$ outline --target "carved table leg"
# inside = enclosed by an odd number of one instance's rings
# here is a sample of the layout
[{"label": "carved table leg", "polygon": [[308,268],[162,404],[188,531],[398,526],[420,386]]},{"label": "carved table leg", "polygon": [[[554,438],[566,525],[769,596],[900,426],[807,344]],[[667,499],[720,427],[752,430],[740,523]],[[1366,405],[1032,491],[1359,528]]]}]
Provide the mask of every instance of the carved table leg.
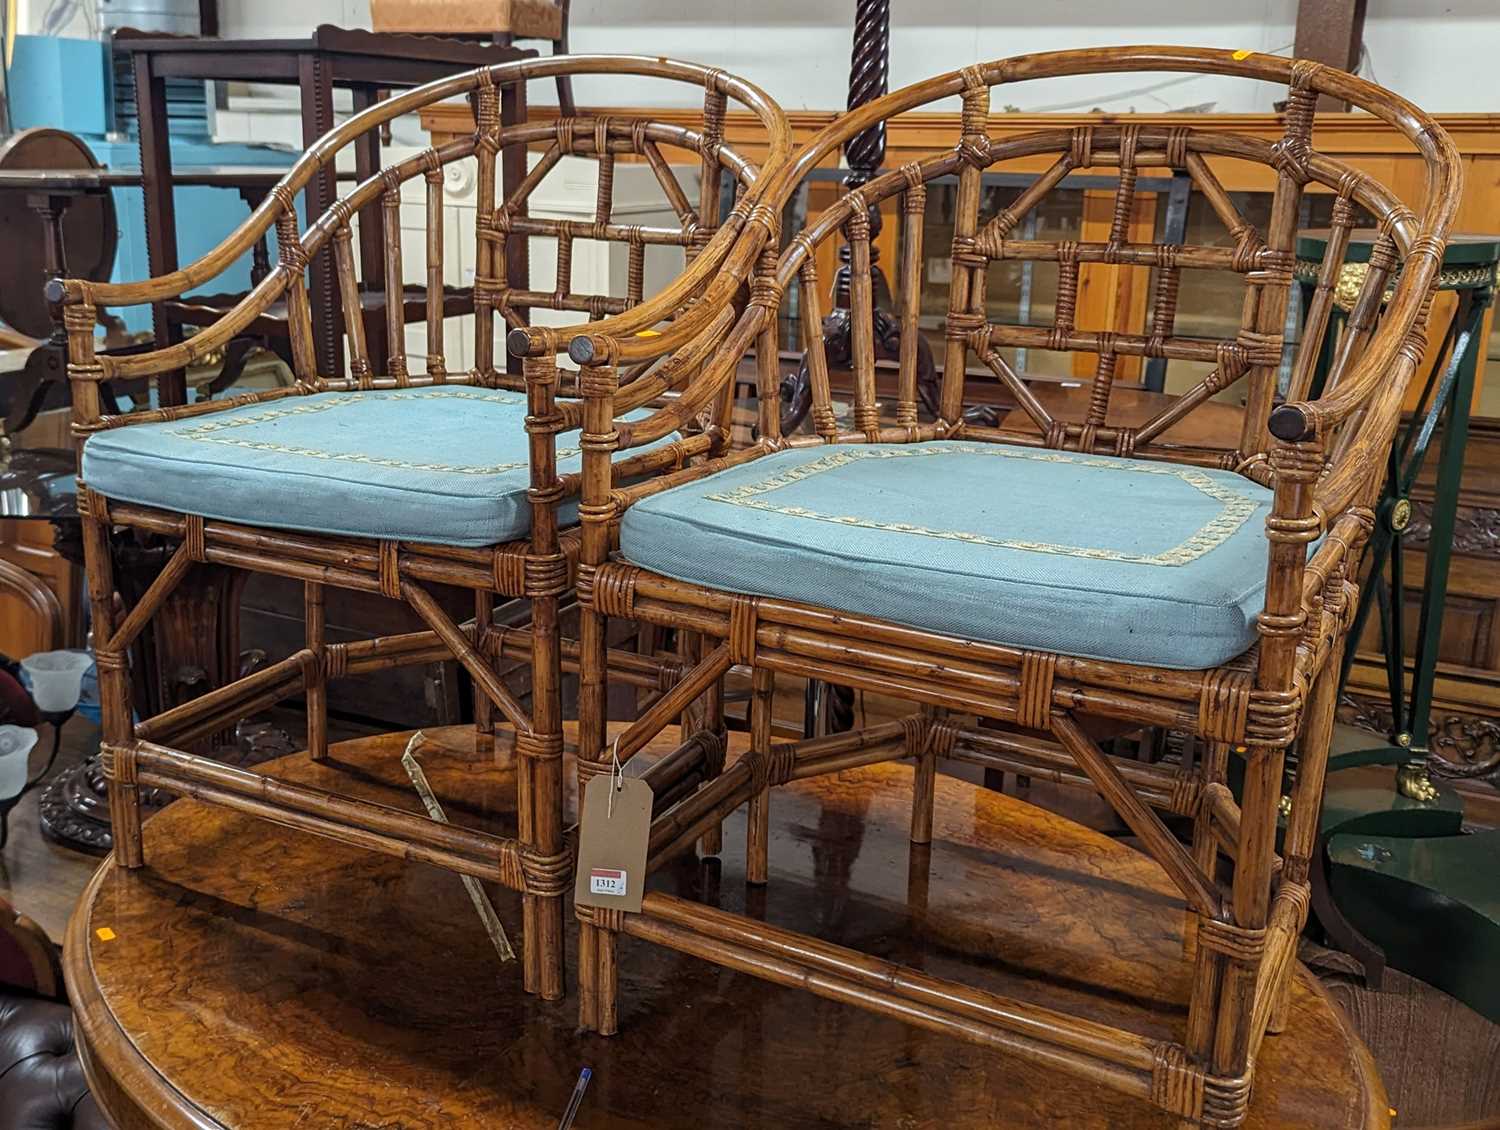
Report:
[{"label": "carved table leg", "polygon": [[[131,659],[135,702],[143,715],[151,715],[190,700],[237,677],[240,662],[238,637],[239,599],[247,574],[219,566],[195,565],[132,649]],[[43,793],[40,802],[42,832],[51,840],[86,851],[106,853],[112,844],[103,774],[97,754],[56,776]],[[173,547],[157,541],[142,541],[125,531],[115,537],[115,574],[125,606],[133,606],[164,565]],[[57,521],[59,553],[77,564],[83,561],[77,521]],[[171,798],[147,789],[142,801],[157,808]],[[224,734],[207,742],[209,748],[223,743]]]}]

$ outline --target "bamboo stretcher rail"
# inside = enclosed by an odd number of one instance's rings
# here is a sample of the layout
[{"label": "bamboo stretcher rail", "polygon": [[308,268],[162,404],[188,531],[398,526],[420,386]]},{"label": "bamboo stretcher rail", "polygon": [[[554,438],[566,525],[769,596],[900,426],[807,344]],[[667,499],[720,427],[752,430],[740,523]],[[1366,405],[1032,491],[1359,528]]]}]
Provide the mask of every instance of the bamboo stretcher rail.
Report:
[{"label": "bamboo stretcher rail", "polygon": [[467,873],[498,881],[501,877],[496,861],[507,840],[450,824],[436,823],[422,815],[368,802],[356,803],[325,790],[285,782],[148,742],[139,742],[135,753],[141,784],[190,795],[186,790],[200,785],[213,795],[202,797],[233,808],[236,801],[248,801],[275,813],[266,817],[283,823],[301,817],[330,822],[333,828],[349,828],[388,838],[393,842],[432,849],[464,862]]},{"label": "bamboo stretcher rail", "polygon": [[120,624],[105,646],[105,650],[122,655],[150,622],[165,601],[175,590],[193,564],[188,546],[185,541],[173,553],[164,567]]},{"label": "bamboo stretcher rail", "polygon": [[1191,908],[1205,917],[1217,917],[1223,913],[1223,903],[1210,878],[1201,871],[1179,842],[1165,827],[1153,811],[1144,805],[1122,777],[1116,764],[1104,754],[1070,716],[1060,713],[1053,716],[1052,731],[1095,783],[1100,792],[1146,847],[1148,852],[1183,894]]},{"label": "bamboo stretcher rail", "polygon": [[[859,689],[875,691],[912,701],[1016,721],[1014,704],[977,691],[967,692],[951,690],[944,683],[901,674],[882,674],[870,669],[778,651],[769,646],[768,626],[758,629],[756,662],[771,669],[806,678],[825,679]],[[1130,695],[1103,688],[1058,682],[1055,692],[1082,712],[1195,732],[1199,724],[1197,709],[1175,704],[1170,698]],[[634,618],[647,623],[685,626],[723,639],[729,632],[728,615],[637,596],[633,604]],[[1008,670],[1000,669],[985,677],[971,680],[1001,696],[1013,694],[1019,682]],[[901,657],[871,649],[870,655],[879,654],[884,664],[900,669]],[[830,641],[824,649],[813,643],[806,650],[839,651],[840,643]],[[831,619],[855,621],[859,618],[830,614]],[[685,591],[687,587],[673,581],[674,591]],[[1186,673],[1163,670],[1164,677]],[[649,591],[645,573],[640,589]],[[697,590],[708,597],[709,590]]]},{"label": "bamboo stretcher rail", "polygon": [[[827,637],[847,637],[875,644],[885,644],[935,656],[986,661],[1000,667],[1019,668],[1024,658],[1021,648],[930,633],[870,617],[763,596],[757,606],[758,623],[764,628],[772,625],[819,630]],[[1203,672],[1147,667],[1058,655],[1057,677],[1119,690],[1149,689],[1151,695],[1186,702],[1196,701],[1201,691]],[[643,599],[661,601],[660,608],[690,603],[696,607],[727,614],[733,602],[733,596],[641,571],[635,581],[636,607],[642,607]]]},{"label": "bamboo stretcher rail", "polygon": [[[662,923],[645,916],[630,916],[623,930],[631,935],[726,968],[750,974],[773,983],[804,990],[939,1033],[986,1045],[1001,1052],[1019,1055],[1069,1073],[1107,1082],[1114,1089],[1142,1099],[1151,1095],[1151,1078],[1137,1071],[1100,1064],[1092,1057],[1060,1049],[1045,1040],[1020,1036],[1000,1027],[969,1020],[939,1008],[925,1008],[912,1005],[901,994],[858,984],[834,976],[807,970],[800,964],[778,956],[702,937],[690,929]],[[614,993],[614,985],[600,987],[601,994]]]},{"label": "bamboo stretcher rail", "polygon": [[500,881],[498,867],[456,852],[412,842],[402,836],[370,831],[350,824],[342,813],[336,818],[290,809],[207,784],[184,781],[174,776],[143,770],[139,780],[144,787],[160,788],[198,801],[239,812],[298,831],[320,836],[362,849],[392,856],[408,861],[431,864],[459,874],[496,882]]},{"label": "bamboo stretcher rail", "polygon": [[[1098,787],[1087,774],[1039,763],[1019,755],[1010,756],[969,750],[954,753],[951,759],[1056,784],[1087,789],[1098,793]],[[1144,802],[1157,809],[1176,812],[1173,794],[1149,786],[1132,785],[1133,791]]]},{"label": "bamboo stretcher rail", "polygon": [[721,645],[648,708],[615,742],[613,753],[623,762],[645,747],[658,732],[672,720],[680,716],[689,704],[726,673],[732,664],[727,645]]},{"label": "bamboo stretcher rail", "polygon": [[1123,1030],[953,983],[842,947],[786,931],[775,926],[653,891],[647,894],[641,917],[627,917],[625,932],[635,934],[638,922],[660,922],[709,941],[735,946],[744,952],[783,957],[810,977],[821,975],[872,991],[895,990],[904,1006],[932,1010],[1095,1060],[1133,1072],[1151,1073],[1154,1060],[1155,1042]]},{"label": "bamboo stretcher rail", "polygon": [[[718,741],[717,735],[710,735],[700,731],[653,761],[640,776],[651,788],[652,795],[659,801],[663,800],[669,790],[702,769],[703,762],[709,755],[709,748]],[[663,808],[670,805],[663,803]]]},{"label": "bamboo stretcher rail", "polygon": [[310,665],[317,662],[317,655],[304,647],[285,659],[260,669],[234,682],[213,690],[137,724],[136,735],[145,740],[161,740],[187,725],[212,717],[217,719],[214,729],[220,728],[244,700],[280,691],[274,702],[300,690],[305,672]]},{"label": "bamboo stretcher rail", "polygon": [[157,734],[154,740],[174,742],[182,746],[193,747],[202,742],[208,742],[216,736],[233,732],[233,724],[241,718],[251,717],[296,696],[303,688],[300,681],[294,679],[239,701],[232,716],[223,713],[210,717],[206,717],[163,734]]},{"label": "bamboo stretcher rail", "polygon": [[691,794],[714,776],[707,763],[701,760],[670,782],[661,786],[659,790],[653,785],[653,814],[670,808]]},{"label": "bamboo stretcher rail", "polygon": [[[453,655],[437,633],[428,630],[327,645],[329,649],[341,655],[340,665],[341,677],[350,677],[393,668],[453,660]],[[677,664],[618,649],[609,649],[608,658],[612,680],[644,689],[657,690],[677,677]],[[521,661],[532,659],[532,633],[526,628],[495,628],[490,633],[499,640],[499,657]],[[578,671],[578,641],[564,637],[559,640],[562,670],[571,673]],[[457,626],[469,639],[473,639],[473,620]]]},{"label": "bamboo stretcher rail", "polygon": [[748,798],[751,781],[750,767],[741,760],[730,765],[704,787],[653,821],[648,847],[648,868],[654,870],[671,860],[670,848],[678,844],[684,849],[692,846],[707,828],[719,823],[724,812],[731,811]]},{"label": "bamboo stretcher rail", "polygon": [[[1002,669],[986,679],[975,679],[972,690],[955,690],[942,680],[896,674],[882,675],[870,667],[860,667],[818,659],[814,660],[768,648],[757,651],[757,661],[771,669],[803,677],[819,678],[920,703],[989,716],[1012,722],[1017,721],[1016,706],[1000,696],[1014,696],[1020,681]],[[1198,726],[1198,711],[1159,700],[1085,686],[1065,685],[1056,688],[1055,695],[1066,695],[1072,707],[1084,713],[1195,732]]]},{"label": "bamboo stretcher rail", "polygon": [[[1037,735],[989,729],[960,728],[956,733],[953,757],[960,758],[965,754],[1001,754],[1023,758],[1041,767],[1049,766],[1065,770],[1077,770],[1077,763],[1059,743]],[[1168,795],[1180,777],[1181,771],[1158,764],[1124,761],[1117,761],[1117,768],[1123,778],[1136,788],[1154,789]]]},{"label": "bamboo stretcher rail", "polygon": [[[752,796],[755,782],[751,763],[742,757],[694,794],[654,819],[649,842],[648,867],[652,872],[691,848],[701,836]],[[861,731],[792,743],[794,759],[788,780],[797,780],[903,757],[906,728],[900,723],[888,723]]]},{"label": "bamboo stretcher rail", "polygon": [[532,731],[531,717],[499,679],[492,667],[431,596],[417,585],[403,581],[400,586],[402,597],[439,637],[495,707],[503,713],[519,733]]}]

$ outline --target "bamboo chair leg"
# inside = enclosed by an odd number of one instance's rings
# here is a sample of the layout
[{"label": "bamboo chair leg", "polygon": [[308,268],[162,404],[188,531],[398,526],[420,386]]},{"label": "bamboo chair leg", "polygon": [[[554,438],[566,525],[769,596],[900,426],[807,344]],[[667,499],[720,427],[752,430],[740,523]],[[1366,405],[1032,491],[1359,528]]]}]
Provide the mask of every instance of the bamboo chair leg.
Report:
[{"label": "bamboo chair leg", "polygon": [[[536,846],[538,817],[533,758],[524,753],[521,746],[521,735],[516,733],[513,760],[516,793],[517,835],[523,844]],[[522,895],[522,978],[524,991],[531,994],[540,993],[542,984],[542,927],[540,921],[538,896],[528,892]],[[482,691],[477,691],[476,700],[484,696]]]},{"label": "bamboo chair leg", "polygon": [[[111,824],[114,860],[117,866],[126,869],[138,868],[144,865],[140,791],[138,785],[122,779],[121,770],[117,767],[107,774],[107,790]],[[104,702],[104,692],[101,684],[101,702]]]},{"label": "bamboo chair leg", "polygon": [[598,931],[598,977],[596,987],[597,1029],[599,1035],[610,1036],[618,1033],[618,992],[617,931],[605,928]]},{"label": "bamboo chair leg", "polygon": [[[747,882],[759,885],[768,882],[768,858],[770,790],[768,786],[750,796],[747,824],[746,875]],[[751,749],[763,753],[770,751],[771,727],[774,694],[774,673],[766,669],[755,668],[752,674],[752,689],[750,703],[750,717]]]},{"label": "bamboo chair leg", "polygon": [[[524,743],[524,755],[516,757],[518,775],[524,773],[529,785],[531,838],[526,841],[548,855],[561,851],[564,839],[564,794],[562,749],[561,660],[558,596],[533,596],[532,601],[532,721],[534,736]],[[528,921],[524,938],[527,955],[534,954],[535,991],[545,1000],[560,1000],[564,994],[563,969],[563,900],[561,894],[527,894],[524,898]],[[518,754],[523,747],[518,738]]]},{"label": "bamboo chair leg", "polygon": [[[121,868],[137,868],[143,865],[139,787],[135,783],[133,753],[119,754],[134,742],[127,654],[106,649],[95,649],[104,744],[114,750],[105,760],[115,862]],[[85,553],[86,572],[95,641],[113,639],[120,624],[116,612],[109,522],[87,515],[81,522]]]},{"label": "bamboo chair leg", "polygon": [[[727,728],[724,717],[724,682],[722,678],[715,681],[684,715],[681,735],[684,740],[699,729],[717,734],[727,742]],[[704,638],[700,633],[684,633],[683,655],[689,667],[701,662],[707,650]],[[700,840],[700,852],[703,857],[713,857],[721,854],[723,847],[722,824],[717,824],[705,831]],[[717,764],[705,770],[705,778],[700,787],[706,787],[722,769],[722,756]]]},{"label": "bamboo chair leg", "polygon": [[[475,734],[475,749],[477,753],[493,752],[494,746],[494,708],[488,697],[475,684],[473,696],[473,707]],[[492,623],[493,594],[476,590],[475,595],[475,646],[484,654],[488,655],[487,631]]]},{"label": "bamboo chair leg", "polygon": [[[706,706],[705,715],[706,727],[719,737],[721,753],[715,765],[705,769],[705,777],[702,787],[706,787],[715,776],[722,772],[723,762],[722,751],[727,744],[727,728],[724,718],[724,680],[722,676],[713,683],[704,696]],[[719,856],[723,849],[723,833],[722,824],[716,824],[705,832],[700,841],[700,850],[703,857]]]},{"label": "bamboo chair leg", "polygon": [[[931,844],[934,814],[937,760],[936,745],[928,738],[928,730],[924,727],[921,740],[921,748],[912,752],[916,762],[914,774],[910,840],[913,845]],[[928,726],[937,720],[937,715],[930,711],[924,711],[928,717]]]},{"label": "bamboo chair leg", "polygon": [[913,784],[913,795],[910,842],[917,845],[931,844],[933,823],[935,783],[937,763],[936,753],[929,750],[918,756]]},{"label": "bamboo chair leg", "polygon": [[[608,770],[607,730],[606,639],[606,618],[594,610],[590,602],[580,600],[579,612],[579,662],[577,784],[580,808],[587,783],[595,775]],[[579,1027],[586,1032],[601,1032],[601,1014],[599,1002],[601,937],[605,932],[592,921],[596,912],[582,908],[579,913],[580,924],[578,969],[579,989]]]},{"label": "bamboo chair leg", "polygon": [[585,1032],[598,1032],[599,1024],[597,987],[599,978],[599,937],[603,931],[589,921],[580,918],[578,964],[579,994],[579,1029]]},{"label": "bamboo chair leg", "polygon": [[304,590],[305,618],[305,642],[307,649],[313,653],[315,660],[303,676],[306,708],[306,740],[309,757],[312,761],[321,762],[327,759],[327,681],[325,623],[325,592],[322,583],[307,581]]},{"label": "bamboo chair leg", "polygon": [[[1189,1001],[1188,1017],[1184,1045],[1190,1057],[1201,1066],[1208,1067],[1212,1058],[1224,964],[1222,955],[1204,946],[1194,945],[1194,969]],[[1195,942],[1200,915],[1189,912],[1190,933]]]},{"label": "bamboo chair leg", "polygon": [[[1300,740],[1296,776],[1291,795],[1291,810],[1283,843],[1282,883],[1309,883],[1312,850],[1316,850],[1328,757],[1336,715],[1338,685],[1346,639],[1342,635],[1336,642],[1312,690],[1306,711],[1304,730]],[[1287,963],[1275,996],[1267,1028],[1268,1033],[1277,1034],[1284,1030],[1288,1019],[1290,991],[1295,965],[1293,961]]]},{"label": "bamboo chair leg", "polygon": [[[1225,964],[1223,955],[1199,944],[1199,928],[1204,918],[1189,910],[1184,931],[1184,956],[1194,963],[1194,968],[1184,1046],[1190,1058],[1198,1065],[1207,1068],[1212,1061],[1221,989]],[[1192,858],[1211,880],[1217,868],[1218,842],[1212,827],[1212,818],[1206,792],[1201,790],[1202,801],[1194,818],[1192,838]],[[1205,791],[1209,784],[1222,782],[1226,775],[1229,747],[1223,742],[1206,741],[1199,766],[1201,788]],[[1199,1124],[1185,1119],[1178,1125],[1185,1129]]]},{"label": "bamboo chair leg", "polygon": [[576,767],[578,796],[581,804],[585,786],[593,776],[608,770],[610,762],[606,675],[607,652],[606,643],[606,618],[584,605],[579,610],[578,741]]},{"label": "bamboo chair leg", "polygon": [[[1201,803],[1194,817],[1192,835],[1192,854],[1195,861],[1205,874],[1212,877],[1216,869],[1217,857],[1217,841],[1213,834],[1208,804]],[[1208,785],[1225,783],[1229,748],[1224,742],[1205,741],[1199,769],[1200,796],[1205,796]]]},{"label": "bamboo chair leg", "polygon": [[[1193,819],[1192,836],[1192,857],[1202,872],[1212,880],[1217,869],[1218,843],[1213,831],[1206,790],[1209,785],[1223,783],[1226,777],[1229,749],[1226,743],[1205,740],[1199,767],[1200,803]],[[1198,915],[1189,913],[1184,934],[1184,956],[1189,959],[1195,957]]]},{"label": "bamboo chair leg", "polygon": [[[1271,875],[1285,752],[1278,746],[1251,746],[1247,750],[1240,833],[1234,876],[1233,921],[1240,930],[1263,930],[1266,925],[1270,899]],[[1217,1012],[1212,1069],[1216,1075],[1235,1077],[1248,1072],[1255,1039],[1253,1027],[1256,986],[1264,963],[1264,951],[1251,956],[1226,956]]]}]

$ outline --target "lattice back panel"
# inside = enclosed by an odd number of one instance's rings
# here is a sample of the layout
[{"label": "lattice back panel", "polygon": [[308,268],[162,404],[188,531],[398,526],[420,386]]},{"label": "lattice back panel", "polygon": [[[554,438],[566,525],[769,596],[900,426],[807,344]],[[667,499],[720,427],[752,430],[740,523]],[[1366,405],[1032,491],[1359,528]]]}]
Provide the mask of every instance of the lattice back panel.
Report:
[{"label": "lattice back panel", "polygon": [[[1380,232],[1360,294],[1334,350],[1327,388],[1334,388],[1352,371],[1381,317],[1381,298],[1396,274],[1399,242],[1411,238],[1414,215],[1376,181],[1314,150],[1312,139],[1317,92],[1309,82],[1316,65],[1293,63],[1283,137],[1273,142],[1215,131],[1126,124],[1042,130],[997,141],[987,135],[990,85],[977,67],[965,71],[960,135],[952,150],[884,174],[848,195],[811,224],[781,265],[783,278],[800,273],[814,430],[830,439],[852,432],[887,440],[923,430],[1107,454],[1160,456],[1246,469],[1263,464],[1285,351],[1291,353],[1287,399],[1306,398],[1331,319],[1333,291],[1355,225],[1366,211],[1376,217]],[[935,416],[923,411],[918,381],[925,378],[919,320],[926,266],[922,249],[929,181],[957,175],[941,369]],[[849,245],[853,405],[841,421],[829,387],[827,354],[821,333],[815,245],[839,237]],[[894,406],[876,397],[877,322],[866,311],[871,282],[870,209],[901,214],[896,317],[901,333]],[[1138,179],[1182,172],[1225,233],[1220,241],[1174,244],[1140,238]],[[1038,238],[1028,220],[1075,172],[1116,177],[1107,236],[1093,240]],[[1329,239],[1295,353],[1284,342],[1298,222],[1306,186],[1316,183],[1333,191]],[[1143,422],[1121,423],[1111,414],[1123,358],[1200,362],[1208,374]],[[1051,264],[1057,273],[1056,299],[1050,324],[995,321],[987,314],[986,275],[995,263]],[[1144,318],[1134,326],[1080,324],[1080,278],[1091,264],[1120,266],[1152,277]],[[1051,351],[1089,357],[1087,405],[1071,420],[1048,408],[1006,358],[1010,350]],[[1237,326],[1232,336],[1194,336],[1177,327],[1184,271],[1220,271],[1242,280]],[[1174,441],[1173,427],[1227,390],[1238,390],[1244,409],[1236,443],[1213,451]],[[1213,171],[1225,159],[1254,162],[1271,168],[1276,183],[1265,223],[1250,222]],[[977,363],[1013,397],[1030,426],[995,428],[965,418],[970,366]],[[982,175],[1017,159],[1052,158],[1044,170],[1001,209],[982,212]]]}]

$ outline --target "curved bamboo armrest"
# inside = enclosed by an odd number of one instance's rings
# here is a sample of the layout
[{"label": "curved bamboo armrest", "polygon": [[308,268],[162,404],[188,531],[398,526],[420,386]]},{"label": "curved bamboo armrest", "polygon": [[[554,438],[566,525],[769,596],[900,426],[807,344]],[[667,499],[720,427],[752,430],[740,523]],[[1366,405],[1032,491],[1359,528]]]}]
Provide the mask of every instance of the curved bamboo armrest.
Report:
[{"label": "curved bamboo armrest", "polygon": [[[1267,420],[1268,431],[1279,443],[1291,446],[1318,445],[1339,426],[1353,433],[1340,437],[1330,465],[1313,492],[1318,511],[1331,517],[1341,515],[1356,503],[1383,464],[1392,433],[1401,411],[1406,389],[1424,353],[1432,289],[1441,266],[1443,237],[1427,229],[1411,240],[1399,284],[1370,343],[1347,377],[1318,398],[1288,402],[1273,409]],[[1438,230],[1446,232],[1450,217],[1443,217]]]},{"label": "curved bamboo armrest", "polygon": [[1426,232],[1415,238],[1406,257],[1400,285],[1388,308],[1376,337],[1356,365],[1355,372],[1335,389],[1316,399],[1283,404],[1274,409],[1267,422],[1271,432],[1277,439],[1293,443],[1306,441],[1349,418],[1386,384],[1401,351],[1415,349],[1418,361],[1424,344],[1420,336],[1425,324],[1424,305],[1442,262],[1442,239],[1436,235]]},{"label": "curved bamboo armrest", "polygon": [[714,319],[715,311],[733,299],[737,290],[746,282],[749,270],[764,247],[779,233],[779,211],[765,203],[757,203],[738,218],[734,213],[716,238],[724,237],[726,253],[708,285],[685,312],[672,320],[662,332],[647,340],[638,331],[650,328],[644,306],[623,314],[615,324],[604,321],[593,324],[587,332],[573,336],[565,349],[571,359],[580,366],[614,363],[635,363],[652,360],[695,339]]}]

